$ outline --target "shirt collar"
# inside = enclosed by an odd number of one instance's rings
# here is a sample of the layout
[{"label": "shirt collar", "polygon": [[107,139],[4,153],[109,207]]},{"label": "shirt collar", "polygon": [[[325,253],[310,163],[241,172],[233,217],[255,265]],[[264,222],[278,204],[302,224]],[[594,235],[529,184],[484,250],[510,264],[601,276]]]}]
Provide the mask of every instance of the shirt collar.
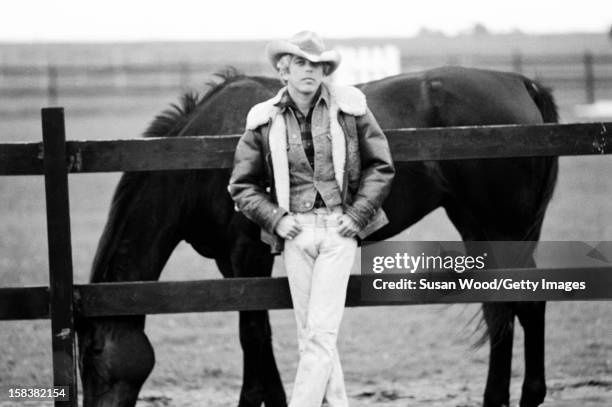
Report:
[{"label": "shirt collar", "polygon": [[[297,106],[291,97],[287,89],[283,93],[279,101],[274,105],[283,110],[289,107],[297,109]],[[326,86],[325,87],[322,83],[313,98],[314,102],[311,108],[317,104],[321,101],[325,102],[328,107],[329,105],[329,92]]]}]

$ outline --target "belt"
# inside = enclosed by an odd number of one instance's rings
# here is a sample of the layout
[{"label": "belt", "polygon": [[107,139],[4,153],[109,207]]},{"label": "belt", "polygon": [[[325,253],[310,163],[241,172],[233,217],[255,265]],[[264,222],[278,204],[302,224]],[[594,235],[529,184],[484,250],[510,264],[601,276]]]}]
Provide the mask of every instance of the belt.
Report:
[{"label": "belt", "polygon": [[330,209],[328,208],[317,208],[307,212],[293,214],[298,222],[305,225],[313,225],[317,227],[323,227],[338,226],[338,221],[343,212],[341,205]]}]

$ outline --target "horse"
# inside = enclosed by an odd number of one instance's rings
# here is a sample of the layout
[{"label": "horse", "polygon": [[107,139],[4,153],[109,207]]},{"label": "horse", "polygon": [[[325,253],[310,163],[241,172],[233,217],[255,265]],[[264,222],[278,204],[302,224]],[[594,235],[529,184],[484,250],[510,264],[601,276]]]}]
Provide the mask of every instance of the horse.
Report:
[{"label": "horse", "polygon": [[[261,242],[259,228],[235,209],[227,190],[230,169],[125,172],[115,190],[108,218],[94,258],[90,278],[91,283],[106,282],[157,280],[169,256],[180,241],[186,241],[202,256],[214,259],[223,277],[263,277],[271,275],[273,259],[268,246]],[[383,207],[391,222],[367,239],[382,240],[398,234],[438,207],[443,207],[464,241],[538,241],[544,216],[555,186],[558,169],[557,157],[538,157],[412,162],[397,162],[393,187]],[[382,129],[509,124],[533,124],[558,121],[557,109],[551,93],[535,82],[519,74],[455,67],[444,67],[413,74],[403,74],[359,85]],[[77,324],[79,359],[85,407],[134,406],[141,387],[155,364],[153,348],[143,331],[145,315],[79,319]],[[545,302],[518,302],[514,303],[485,303],[482,308],[490,350],[489,363],[483,405],[489,407],[508,406],[514,322],[516,316],[525,333],[525,374],[520,401],[522,407],[537,406],[543,402],[546,392],[544,368],[544,328]],[[156,116],[145,132],[144,137],[235,134],[243,131],[248,108],[278,93],[282,84],[276,79],[228,72],[215,81],[203,95],[185,93],[180,102]],[[243,354],[243,381],[238,406],[253,406],[286,407],[286,397],[273,353],[268,311],[240,311],[239,318],[239,336]],[[534,266],[532,249],[523,254],[523,265]],[[517,259],[507,258],[496,261],[500,267],[512,267]]]}]

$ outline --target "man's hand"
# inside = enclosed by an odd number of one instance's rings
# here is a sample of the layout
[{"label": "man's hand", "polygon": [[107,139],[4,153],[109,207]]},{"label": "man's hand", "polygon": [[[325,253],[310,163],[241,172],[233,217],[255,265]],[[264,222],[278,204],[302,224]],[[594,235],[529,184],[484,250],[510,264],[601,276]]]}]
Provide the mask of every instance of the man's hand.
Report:
[{"label": "man's hand", "polygon": [[344,214],[340,217],[339,222],[338,233],[344,237],[354,237],[361,229],[357,223],[349,216]]},{"label": "man's hand", "polygon": [[290,240],[297,236],[303,229],[294,216],[287,214],[281,218],[276,227],[275,231],[281,238],[285,239]]}]

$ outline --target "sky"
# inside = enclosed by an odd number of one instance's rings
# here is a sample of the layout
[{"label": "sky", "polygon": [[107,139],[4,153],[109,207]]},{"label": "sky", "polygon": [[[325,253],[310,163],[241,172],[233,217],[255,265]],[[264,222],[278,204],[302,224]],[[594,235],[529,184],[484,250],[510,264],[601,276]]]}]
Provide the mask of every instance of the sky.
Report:
[{"label": "sky", "polygon": [[204,40],[288,38],[297,31],[311,29],[328,38],[407,36],[413,36],[423,27],[442,31],[448,35],[453,35],[469,29],[476,23],[482,23],[492,32],[507,32],[517,29],[527,33],[608,32],[612,24],[612,0],[507,0],[502,2],[491,0],[420,0],[416,1],[368,0],[339,1],[329,0],[198,0],[51,0],[18,0],[4,2],[0,14],[0,42],[69,41],[94,42],[103,41]]}]

